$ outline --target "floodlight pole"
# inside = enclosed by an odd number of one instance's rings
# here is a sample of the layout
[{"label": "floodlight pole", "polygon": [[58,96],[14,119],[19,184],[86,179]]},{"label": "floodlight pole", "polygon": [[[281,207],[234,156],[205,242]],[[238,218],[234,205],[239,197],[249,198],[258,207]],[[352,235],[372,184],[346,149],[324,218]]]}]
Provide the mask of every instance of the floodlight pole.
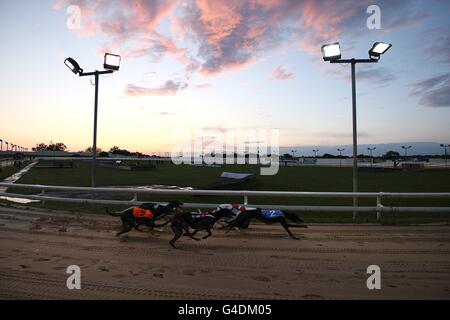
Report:
[{"label": "floodlight pole", "polygon": [[450,145],[443,145],[442,143],[441,147],[443,147],[445,151],[444,150],[445,154],[445,168],[447,168],[447,148],[450,147]]},{"label": "floodlight pole", "polygon": [[407,161],[407,151],[410,147],[411,149],[411,146],[402,146],[402,149],[406,150],[405,151],[404,161]]},{"label": "floodlight pole", "polygon": [[314,155],[316,156],[314,156],[317,160],[317,151],[318,153],[319,149],[313,149]]},{"label": "floodlight pole", "polygon": [[96,187],[96,169],[97,147],[97,125],[98,103],[98,95],[99,79],[99,75],[104,74],[108,74],[114,72],[111,70],[99,71],[95,70],[97,71],[86,73],[81,73],[80,76],[95,76],[95,89],[94,112],[94,123],[93,136],[92,159],[92,166],[91,183],[91,187]]},{"label": "floodlight pole", "polygon": [[[376,63],[379,61],[375,59],[356,59],[343,59],[331,60],[330,63],[351,64],[352,91],[352,112],[353,134],[353,192],[358,192],[358,180],[357,173],[358,169],[357,156],[357,130],[356,95],[356,73],[355,68],[357,63]],[[358,198],[354,197],[353,200],[353,207],[356,208],[358,205]],[[357,211],[355,210],[353,212],[353,220],[356,220],[357,215]]]},{"label": "floodlight pole", "polygon": [[376,147],[371,148],[369,147],[368,146],[369,153],[370,151],[371,166],[372,168],[373,166],[373,158],[372,151],[377,149],[376,148]]},{"label": "floodlight pole", "polygon": [[339,153],[340,163],[340,167],[342,167],[342,151],[346,150],[345,149],[345,148],[342,149],[338,148],[337,150]]}]

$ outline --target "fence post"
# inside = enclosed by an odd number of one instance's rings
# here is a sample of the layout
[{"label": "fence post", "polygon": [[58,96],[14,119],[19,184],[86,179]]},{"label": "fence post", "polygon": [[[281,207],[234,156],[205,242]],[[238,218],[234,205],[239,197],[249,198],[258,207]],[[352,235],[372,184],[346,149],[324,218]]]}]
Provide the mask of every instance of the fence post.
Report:
[{"label": "fence post", "polygon": [[[43,196],[45,195],[45,189],[42,189],[40,195]],[[41,205],[42,203],[42,207],[45,207],[45,200],[42,200]]]},{"label": "fence post", "polygon": [[244,205],[247,205],[248,203],[248,195],[244,195]]},{"label": "fence post", "polygon": [[381,192],[377,197],[377,221],[380,221],[382,213],[382,206],[383,208],[382,201],[382,197]]}]

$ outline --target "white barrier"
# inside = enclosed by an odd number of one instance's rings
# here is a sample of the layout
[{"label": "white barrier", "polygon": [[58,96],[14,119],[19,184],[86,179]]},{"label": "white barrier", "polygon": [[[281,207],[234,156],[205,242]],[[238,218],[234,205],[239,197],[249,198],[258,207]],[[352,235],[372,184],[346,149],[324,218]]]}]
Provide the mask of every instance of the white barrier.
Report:
[{"label": "white barrier", "polygon": [[[121,188],[95,187],[97,188],[85,187],[57,186],[4,183],[0,183],[0,187],[11,188],[34,189],[42,192],[39,194],[15,194],[4,192],[0,192],[0,196],[25,199],[47,201],[92,204],[138,205],[144,202],[138,200],[138,195],[170,195],[175,197],[180,195],[231,196],[242,196],[244,204],[270,209],[275,209],[316,212],[376,212],[378,220],[383,212],[406,212],[435,213],[450,213],[450,207],[394,207],[384,206],[381,201],[385,198],[450,198],[450,192],[414,193],[380,192],[302,192],[268,191],[228,190],[183,190],[161,189]],[[277,197],[308,198],[371,198],[376,199],[376,206],[359,206],[355,208],[352,206],[312,206],[290,205],[267,205],[249,204],[249,197],[268,197],[266,196]],[[68,191],[85,192],[95,194],[101,193],[110,194],[123,193],[133,195],[132,199],[126,201],[122,200],[116,200],[96,199],[93,197],[89,199],[50,196],[46,195],[46,191]],[[217,206],[217,203],[185,203],[183,207],[192,208],[212,208]]]}]

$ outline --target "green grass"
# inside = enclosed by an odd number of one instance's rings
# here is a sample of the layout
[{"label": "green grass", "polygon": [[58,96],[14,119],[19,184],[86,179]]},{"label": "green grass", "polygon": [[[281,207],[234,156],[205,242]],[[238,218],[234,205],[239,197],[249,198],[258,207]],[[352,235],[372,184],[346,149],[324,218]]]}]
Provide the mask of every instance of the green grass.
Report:
[{"label": "green grass", "polygon": [[[352,191],[352,168],[346,168],[306,166],[296,167],[281,167],[277,175],[271,176],[259,176],[259,167],[250,165],[228,165],[221,168],[207,168],[187,166],[179,166],[167,164],[158,164],[157,170],[139,171],[125,171],[98,166],[97,171],[97,186],[124,185],[143,185],[158,184],[196,187],[201,188],[218,181],[221,173],[225,171],[252,173],[256,174],[256,179],[233,187],[233,189],[252,190],[295,191]],[[410,192],[450,192],[450,170],[442,169],[429,169],[424,171],[410,172],[401,171],[383,172],[371,172],[359,173],[359,191]],[[90,186],[91,165],[87,162],[75,161],[75,168],[53,169],[43,169],[33,168],[16,183],[82,186]],[[250,203],[266,204],[331,205],[352,205],[352,199],[312,198],[296,198],[252,197]],[[435,222],[439,221],[450,222],[450,215],[446,214],[385,214],[384,223],[404,223]],[[386,199],[382,204],[394,206],[450,206],[450,199]],[[309,222],[351,222],[351,213],[303,213],[302,217]],[[186,202],[242,203],[242,197],[181,196],[176,199]],[[48,204],[57,208],[71,208],[82,211],[103,212],[104,206],[91,206],[71,204]],[[174,197],[160,196],[143,196],[139,200],[165,201],[170,200]],[[359,221],[366,222],[375,222],[375,213],[359,214]],[[360,205],[375,205],[375,199],[360,199]],[[10,188],[9,192],[34,193],[37,191]],[[41,165],[49,165],[44,161]],[[124,198],[131,198],[128,194]]]}]

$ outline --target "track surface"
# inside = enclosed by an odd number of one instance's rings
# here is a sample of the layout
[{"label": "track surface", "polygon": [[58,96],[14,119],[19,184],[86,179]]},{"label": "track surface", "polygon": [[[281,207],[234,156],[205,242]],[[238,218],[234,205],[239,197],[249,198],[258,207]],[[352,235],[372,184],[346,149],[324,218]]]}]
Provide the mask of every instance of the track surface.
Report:
[{"label": "track surface", "polygon": [[[174,250],[169,245],[170,229],[141,233],[132,230],[127,237],[121,239],[114,236],[120,220],[113,217],[18,209],[0,206],[0,299],[267,299],[450,299],[450,226],[426,226],[392,227],[369,225],[313,225],[308,229],[293,230],[302,237],[300,241],[291,240],[279,226],[253,226],[245,232],[225,234],[217,229],[211,238],[197,242],[185,237],[177,242],[182,249]],[[68,290],[66,286],[66,267],[73,264],[81,267],[81,290]],[[366,286],[366,268],[373,263],[381,268],[381,290],[368,290]]]}]

